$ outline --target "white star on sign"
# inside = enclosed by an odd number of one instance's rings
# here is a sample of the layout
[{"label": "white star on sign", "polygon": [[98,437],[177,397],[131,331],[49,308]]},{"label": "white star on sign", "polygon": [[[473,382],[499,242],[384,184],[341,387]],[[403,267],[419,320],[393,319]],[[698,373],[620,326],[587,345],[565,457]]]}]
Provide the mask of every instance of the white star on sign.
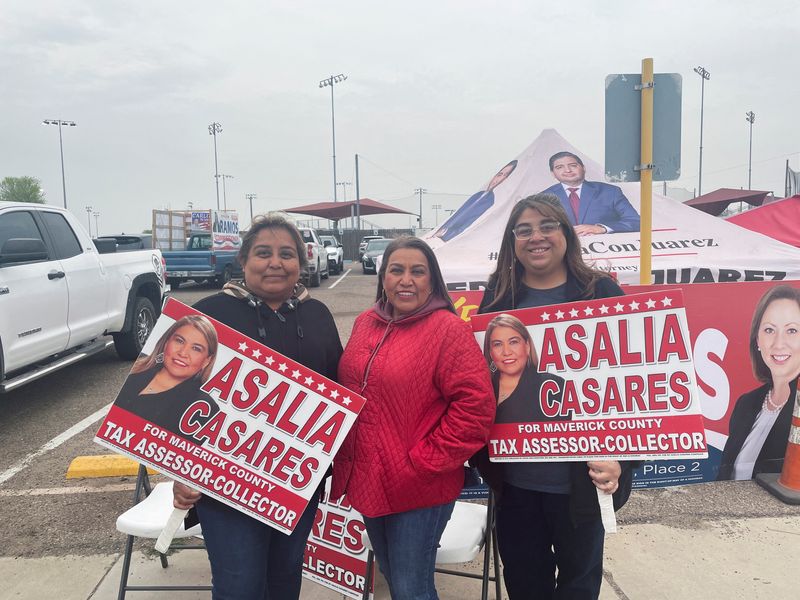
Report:
[{"label": "white star on sign", "polygon": [[252,351],[252,356],[254,359],[258,359],[261,355],[261,351],[258,349],[256,349]]},{"label": "white star on sign", "polygon": [[284,373],[288,368],[288,367],[285,363],[281,363],[278,368],[281,372],[282,373]]},{"label": "white star on sign", "polygon": [[608,314],[608,313],[611,308],[605,305],[601,305],[599,308],[601,314]]},{"label": "white star on sign", "polygon": [[239,345],[239,351],[241,352],[245,352],[248,348],[247,344],[245,342],[241,342]]},{"label": "white star on sign", "polygon": [[586,307],[584,310],[585,315],[588,316],[593,315],[594,311],[594,309],[590,307]]},{"label": "white star on sign", "polygon": [[306,377],[304,381],[307,386],[311,386],[313,383],[313,378],[311,377]]},{"label": "white star on sign", "polygon": [[639,308],[639,303],[634,301],[632,301],[629,305],[629,306],[631,309],[632,310],[638,310]]},{"label": "white star on sign", "polygon": [[320,392],[324,392],[324,391],[326,388],[325,384],[323,383],[319,383],[317,386],[317,390]]},{"label": "white star on sign", "polygon": [[349,404],[353,401],[348,397],[344,397],[346,398],[343,398],[342,402],[344,405],[349,406]]},{"label": "white star on sign", "polygon": [[275,362],[273,357],[272,356],[268,356],[265,358],[265,362],[270,366]]},{"label": "white star on sign", "polygon": [[546,313],[542,313],[541,316],[542,321],[549,321],[551,316],[550,313],[544,312]]},{"label": "white star on sign", "polygon": [[617,313],[618,312],[622,312],[624,309],[624,305],[618,302],[614,307]]},{"label": "white star on sign", "polygon": [[671,298],[665,296],[661,301],[664,306],[671,306],[672,302]]},{"label": "white star on sign", "polygon": [[300,377],[301,373],[299,370],[293,370],[291,376],[293,377],[291,378],[297,379]]},{"label": "white star on sign", "polygon": [[578,316],[579,312],[578,310],[573,308],[569,312],[570,316],[574,318]]},{"label": "white star on sign", "polygon": [[648,299],[646,302],[646,304],[647,308],[651,309],[655,308],[656,304],[656,301],[652,299]]},{"label": "white star on sign", "polygon": [[565,313],[563,311],[559,310],[555,313],[557,319],[563,319]]},{"label": "white star on sign", "polygon": [[330,396],[335,400],[337,399],[339,395],[340,395],[338,391],[334,389],[334,390],[331,391]]}]

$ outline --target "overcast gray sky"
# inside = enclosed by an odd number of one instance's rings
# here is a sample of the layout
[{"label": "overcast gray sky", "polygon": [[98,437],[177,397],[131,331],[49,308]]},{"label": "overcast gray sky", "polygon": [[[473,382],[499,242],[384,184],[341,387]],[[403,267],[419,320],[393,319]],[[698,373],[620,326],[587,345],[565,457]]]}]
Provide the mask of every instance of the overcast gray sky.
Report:
[{"label": "overcast gray sky", "polygon": [[[333,199],[330,90],[317,87],[321,79],[344,72],[349,78],[335,87],[337,176],[340,181],[354,181],[354,153],[360,156],[361,195],[417,212],[416,187],[426,187],[424,222],[434,225],[433,203],[455,209],[502,165],[525,148],[545,128],[551,127],[600,163],[604,152],[604,81],[607,74],[639,72],[642,58],[653,57],[656,72],[677,72],[683,75],[682,178],[669,185],[697,188],[701,78],[691,70],[701,64],[712,74],[705,87],[703,190],[747,186],[748,132],[745,112],[755,111],[752,188],[783,192],[785,161],[800,169],[800,80],[797,76],[800,5],[796,0],[757,3],[740,1],[573,1],[568,3],[447,1],[359,2],[192,1],[0,0],[0,120],[0,177],[28,175],[41,179],[49,204],[63,204],[57,127],[40,125],[43,119],[59,118],[78,122],[63,132],[68,206],[86,223],[86,205],[100,212],[101,234],[150,228],[151,208],[215,207],[213,143],[207,126],[215,120],[224,127],[218,138],[219,172],[234,176],[226,181],[228,206],[249,217],[245,193],[257,193],[256,212]],[[410,217],[373,217],[376,224],[410,226]],[[347,199],[354,199],[355,185],[346,188]]]}]

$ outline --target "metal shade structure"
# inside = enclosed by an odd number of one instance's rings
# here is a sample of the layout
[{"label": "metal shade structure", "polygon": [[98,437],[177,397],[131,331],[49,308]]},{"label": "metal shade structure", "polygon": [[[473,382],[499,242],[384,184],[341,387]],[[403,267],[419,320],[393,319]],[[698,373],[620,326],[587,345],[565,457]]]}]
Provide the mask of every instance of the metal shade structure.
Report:
[{"label": "metal shade structure", "polygon": [[358,203],[358,211],[361,216],[379,214],[416,214],[367,198],[362,198],[358,201],[338,202],[323,202],[289,208],[281,209],[283,212],[303,214],[334,221],[355,216],[357,210],[356,206]]},{"label": "metal shade structure", "polygon": [[746,190],[726,188],[721,188],[704,195],[698,196],[684,203],[686,205],[697,209],[714,216],[718,216],[732,203],[739,202],[743,202],[753,206],[761,206],[768,195],[773,192],[767,191]]}]

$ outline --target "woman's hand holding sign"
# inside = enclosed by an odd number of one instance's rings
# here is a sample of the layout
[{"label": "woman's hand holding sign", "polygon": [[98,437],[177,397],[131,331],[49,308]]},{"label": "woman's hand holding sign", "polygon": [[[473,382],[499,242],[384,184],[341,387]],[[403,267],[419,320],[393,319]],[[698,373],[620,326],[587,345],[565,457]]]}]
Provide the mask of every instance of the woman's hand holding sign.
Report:
[{"label": "woman's hand holding sign", "polygon": [[615,492],[618,486],[618,481],[621,474],[621,467],[619,461],[589,461],[587,463],[589,470],[589,476],[596,487],[607,494],[611,494]]},{"label": "woman's hand holding sign", "polygon": [[173,506],[177,509],[187,510],[191,509],[194,505],[201,497],[201,493],[180,482],[175,481],[173,485]]}]

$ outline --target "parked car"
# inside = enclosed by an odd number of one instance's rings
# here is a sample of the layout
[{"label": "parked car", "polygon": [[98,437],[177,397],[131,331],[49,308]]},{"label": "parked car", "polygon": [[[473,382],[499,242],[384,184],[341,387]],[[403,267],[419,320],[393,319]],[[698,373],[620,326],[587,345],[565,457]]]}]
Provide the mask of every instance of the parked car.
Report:
[{"label": "parked car", "polygon": [[123,234],[105,235],[94,238],[95,244],[100,252],[104,252],[100,249],[102,242],[107,241],[115,243],[115,252],[128,251],[146,249],[153,249],[152,235],[148,234]]},{"label": "parked car", "polygon": [[371,273],[376,274],[378,265],[378,257],[382,256],[386,248],[391,241],[390,239],[382,238],[369,240],[361,260],[363,273]]},{"label": "parked car", "polygon": [[361,261],[364,253],[366,249],[367,245],[370,240],[379,239],[384,239],[383,236],[377,235],[365,235],[362,239],[359,245],[359,261]]},{"label": "parked car", "polygon": [[303,279],[309,287],[319,287],[321,279],[329,278],[329,270],[327,256],[325,249],[316,231],[311,228],[298,228],[302,238],[306,244],[308,261],[307,272],[303,275]]},{"label": "parked car", "polygon": [[237,258],[238,250],[213,250],[212,233],[196,232],[190,235],[185,250],[165,250],[163,254],[166,262],[166,273],[167,281],[173,289],[177,289],[182,283],[192,280],[200,282],[205,281],[213,282],[220,287],[232,279],[243,277],[243,272]]},{"label": "parked car", "polygon": [[138,356],[160,313],[164,290],[164,266],[160,249],[147,249],[129,252],[116,252],[116,246],[106,241],[110,252],[101,254],[76,217],[64,209],[42,204],[0,202],[0,393],[9,391],[105,349],[111,342],[107,335],[112,335],[118,356],[130,361]]},{"label": "parked car", "polygon": [[319,236],[327,253],[329,271],[334,274],[343,273],[343,245],[339,242],[335,236],[329,235]]}]

